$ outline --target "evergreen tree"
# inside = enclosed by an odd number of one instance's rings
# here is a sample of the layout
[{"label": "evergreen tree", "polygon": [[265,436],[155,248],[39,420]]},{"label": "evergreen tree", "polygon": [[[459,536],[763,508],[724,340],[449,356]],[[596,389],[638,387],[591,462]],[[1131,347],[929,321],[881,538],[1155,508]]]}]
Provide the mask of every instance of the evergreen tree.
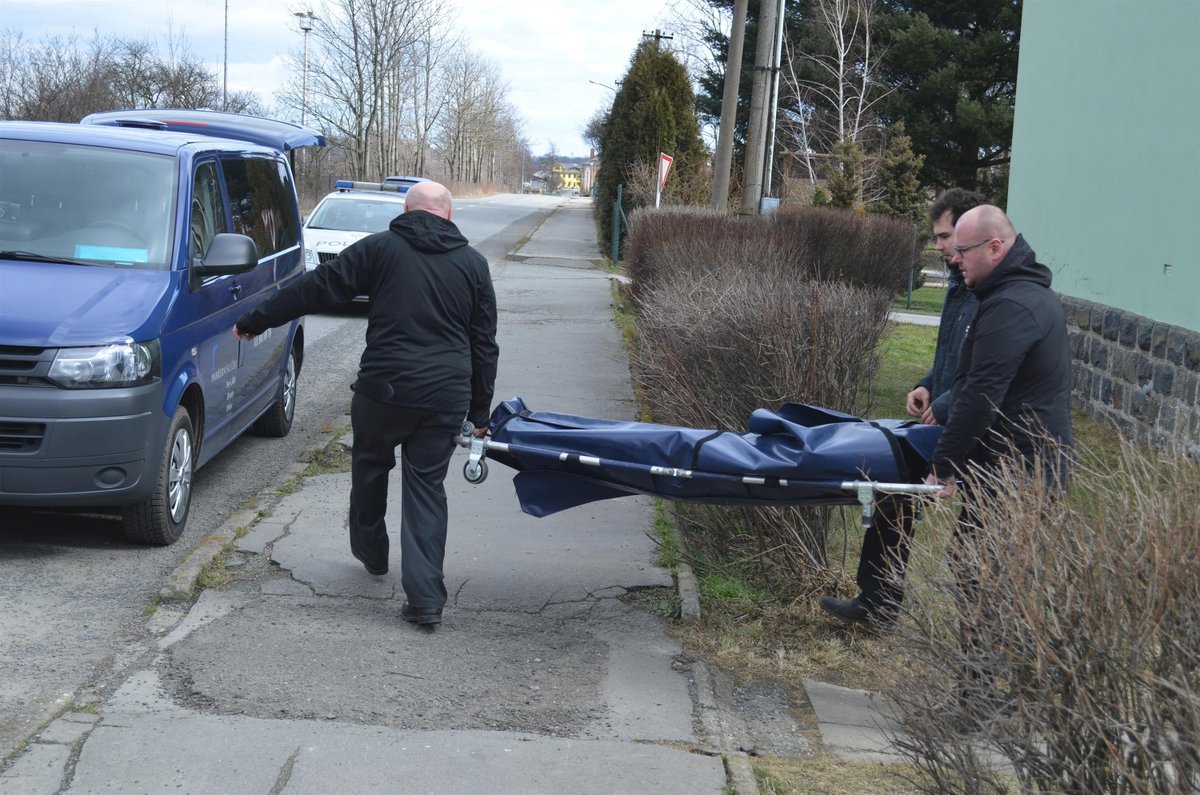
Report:
[{"label": "evergreen tree", "polygon": [[887,4],[888,48],[883,71],[884,80],[894,89],[883,115],[886,126],[903,120],[914,149],[925,156],[922,174],[924,183],[939,187],[995,187],[988,172],[1003,169],[1010,159],[1021,18],[1021,0],[888,0]]},{"label": "evergreen tree", "polygon": [[[670,178],[672,182],[690,182],[705,169],[707,158],[694,108],[695,99],[686,70],[670,51],[646,40],[636,49],[601,135],[600,163],[595,192],[600,238],[605,252],[610,251],[612,215],[617,186],[626,182],[630,168],[656,168],[660,151],[674,157]],[[637,203],[627,191],[624,200],[624,209],[627,216]]]},{"label": "evergreen tree", "polygon": [[888,134],[888,142],[876,171],[876,188],[881,197],[870,205],[870,211],[887,214],[910,221],[919,226],[924,223],[926,202],[925,193],[921,185],[920,170],[925,158],[913,151],[911,138],[904,133],[904,124],[900,121]]},{"label": "evergreen tree", "polygon": [[828,183],[831,206],[840,208],[857,209],[861,208],[861,198],[863,183],[863,158],[862,151],[854,141],[848,138],[835,145],[831,151],[832,159]]}]

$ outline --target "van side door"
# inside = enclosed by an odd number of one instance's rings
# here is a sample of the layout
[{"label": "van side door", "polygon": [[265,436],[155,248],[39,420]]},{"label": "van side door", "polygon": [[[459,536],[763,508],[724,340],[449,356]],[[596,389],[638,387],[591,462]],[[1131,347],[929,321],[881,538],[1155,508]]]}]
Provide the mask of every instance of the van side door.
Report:
[{"label": "van side door", "polygon": [[[190,345],[195,352],[193,357],[204,398],[204,416],[192,421],[204,425],[200,456],[203,461],[226,445],[236,430],[231,427],[240,356],[239,341],[231,332],[234,321],[240,313],[239,288],[235,276],[212,276],[190,285],[186,296],[188,325],[181,330],[181,344]],[[197,161],[193,169],[187,231],[189,270],[202,260],[216,234],[229,231],[228,213],[217,160],[210,158]]]},{"label": "van side door", "polygon": [[[259,264],[255,269],[237,277],[241,288],[239,299],[241,313],[251,311],[279,289],[282,274],[303,274],[302,255],[299,240],[299,220],[294,190],[286,164],[283,158],[228,156],[222,158],[221,165],[231,206],[233,232],[250,236],[258,248]],[[249,341],[241,343],[241,369],[234,391],[238,427],[244,427],[274,400],[284,364],[284,356],[295,322],[285,326],[269,330]]]}]

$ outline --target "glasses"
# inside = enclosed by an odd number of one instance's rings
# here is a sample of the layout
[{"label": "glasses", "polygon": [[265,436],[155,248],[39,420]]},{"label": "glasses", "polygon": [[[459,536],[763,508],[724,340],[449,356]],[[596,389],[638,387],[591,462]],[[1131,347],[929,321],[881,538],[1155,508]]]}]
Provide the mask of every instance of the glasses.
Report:
[{"label": "glasses", "polygon": [[954,245],[952,248],[956,254],[961,255],[970,250],[980,247],[989,243],[993,240],[998,240],[1002,245],[1005,241],[1003,239],[993,238],[989,238],[970,245],[962,246]]}]

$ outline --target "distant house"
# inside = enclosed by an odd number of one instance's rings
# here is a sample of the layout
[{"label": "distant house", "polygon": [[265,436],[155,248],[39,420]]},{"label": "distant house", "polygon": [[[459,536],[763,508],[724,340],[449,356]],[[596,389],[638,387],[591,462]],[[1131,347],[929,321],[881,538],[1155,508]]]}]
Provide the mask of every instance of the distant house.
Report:
[{"label": "distant house", "polygon": [[581,186],[581,168],[578,166],[566,166],[562,164],[553,164],[552,169],[556,180],[560,188],[579,191]]},{"label": "distant house", "polygon": [[1074,358],[1075,404],[1144,441],[1184,447],[1200,458],[1200,268],[1195,231],[1200,212],[1200,94],[1195,83],[1200,70],[1200,2],[1118,3],[1096,0],[1067,3],[1038,0],[1024,3],[1022,22],[1008,209],[1016,226],[1054,275],[1054,288],[1065,297]]}]

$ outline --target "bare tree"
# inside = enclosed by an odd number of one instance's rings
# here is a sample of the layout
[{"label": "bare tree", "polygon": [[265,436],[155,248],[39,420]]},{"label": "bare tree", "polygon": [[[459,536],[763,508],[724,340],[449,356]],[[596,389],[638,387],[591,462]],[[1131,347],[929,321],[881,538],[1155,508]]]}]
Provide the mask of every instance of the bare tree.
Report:
[{"label": "bare tree", "polygon": [[[815,184],[822,170],[817,163],[822,154],[832,152],[841,142],[849,142],[863,150],[871,148],[873,142],[866,140],[879,129],[876,106],[890,93],[876,77],[882,53],[875,38],[874,23],[879,12],[879,0],[814,0],[810,7],[812,27],[823,45],[809,52],[799,51],[790,40],[785,43],[785,62],[782,76],[788,99],[782,118],[793,144],[793,153],[802,161],[809,180]],[[862,180],[869,180],[874,158],[868,158]]]},{"label": "bare tree", "polygon": [[411,94],[413,150],[411,172],[418,175],[426,172],[428,158],[434,132],[448,103],[448,92],[443,90],[442,69],[455,50],[462,49],[461,39],[450,37],[431,25],[414,48],[411,57],[413,69],[414,85]]},{"label": "bare tree", "polygon": [[589,119],[582,131],[583,140],[594,150],[599,151],[604,129],[611,113],[611,103],[601,108],[598,108]]},{"label": "bare tree", "polygon": [[117,46],[115,39],[97,34],[85,45],[76,37],[48,37],[35,44],[26,44],[19,34],[7,34],[2,41],[4,52],[0,59],[4,64],[4,105],[6,118],[73,122],[90,113],[111,108],[115,100],[111,88],[111,66]]}]

